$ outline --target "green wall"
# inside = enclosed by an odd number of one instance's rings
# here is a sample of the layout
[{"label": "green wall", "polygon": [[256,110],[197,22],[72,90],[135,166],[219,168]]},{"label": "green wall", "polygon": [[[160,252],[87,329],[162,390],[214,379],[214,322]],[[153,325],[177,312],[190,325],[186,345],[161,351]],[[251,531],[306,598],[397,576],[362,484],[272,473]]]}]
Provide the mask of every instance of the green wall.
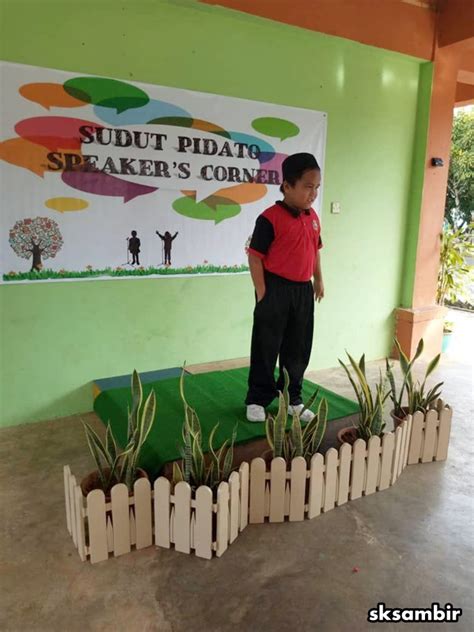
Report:
[{"label": "green wall", "polygon": [[[365,351],[369,360],[388,354],[393,328],[393,309],[400,304],[410,269],[405,260],[406,228],[416,215],[416,197],[411,194],[418,182],[415,142],[426,125],[428,89],[419,90],[421,61],[348,41],[192,2],[143,1],[15,0],[2,1],[1,58],[8,61],[147,82],[320,110],[328,112],[328,134],[324,184],[323,235],[325,246],[322,255],[327,298],[316,308],[316,333],[311,368],[334,367],[346,348],[357,355]],[[249,276],[235,277],[63,283],[0,287],[1,313],[2,409],[1,424],[8,425],[91,410],[90,379],[125,373],[136,367],[139,371],[248,355],[253,297]],[[342,214],[330,215],[330,200],[341,201]]]}]

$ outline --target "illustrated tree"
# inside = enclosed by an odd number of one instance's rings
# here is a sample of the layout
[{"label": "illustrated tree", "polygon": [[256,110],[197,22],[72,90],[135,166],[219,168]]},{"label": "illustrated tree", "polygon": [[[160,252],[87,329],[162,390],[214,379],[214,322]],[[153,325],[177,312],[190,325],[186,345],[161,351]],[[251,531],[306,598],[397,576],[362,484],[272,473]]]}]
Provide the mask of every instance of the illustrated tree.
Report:
[{"label": "illustrated tree", "polygon": [[37,217],[17,221],[9,233],[9,241],[10,245],[16,254],[21,258],[28,259],[32,258],[32,264],[31,271],[35,270],[39,271],[43,266],[42,259],[54,258],[63,245],[63,239],[58,225],[55,221],[45,217]]}]

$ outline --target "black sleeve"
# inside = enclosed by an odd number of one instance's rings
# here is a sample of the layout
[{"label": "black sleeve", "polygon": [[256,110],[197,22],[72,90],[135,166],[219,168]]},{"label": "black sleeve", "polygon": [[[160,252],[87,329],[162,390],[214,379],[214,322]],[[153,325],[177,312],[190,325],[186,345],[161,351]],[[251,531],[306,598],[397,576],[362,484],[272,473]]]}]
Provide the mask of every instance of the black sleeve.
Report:
[{"label": "black sleeve", "polygon": [[257,218],[254,231],[251,240],[249,248],[258,252],[263,255],[267,254],[271,244],[275,238],[273,224],[265,217],[261,215]]}]

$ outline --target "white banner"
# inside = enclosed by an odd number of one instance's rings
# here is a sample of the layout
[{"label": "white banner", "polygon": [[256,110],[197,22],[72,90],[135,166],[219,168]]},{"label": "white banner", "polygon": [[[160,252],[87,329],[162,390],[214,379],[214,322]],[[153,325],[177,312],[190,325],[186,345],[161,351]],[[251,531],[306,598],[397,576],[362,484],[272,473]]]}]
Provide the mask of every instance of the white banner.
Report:
[{"label": "white banner", "polygon": [[[325,113],[191,91],[7,63],[1,63],[1,125],[0,162],[2,189],[1,238],[1,277],[3,282],[23,282],[194,274],[223,274],[247,271],[245,246],[258,215],[280,198],[281,163],[288,154],[304,151],[313,153],[323,168],[327,121]],[[315,209],[320,209],[322,190]]]}]

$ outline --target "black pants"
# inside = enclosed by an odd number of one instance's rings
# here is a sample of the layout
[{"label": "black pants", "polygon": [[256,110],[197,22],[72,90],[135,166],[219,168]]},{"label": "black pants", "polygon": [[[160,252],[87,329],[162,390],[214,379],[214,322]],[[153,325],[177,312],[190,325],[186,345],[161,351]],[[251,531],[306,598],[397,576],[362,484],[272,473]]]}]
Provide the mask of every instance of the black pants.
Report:
[{"label": "black pants", "polygon": [[139,266],[139,254],[134,252],[132,252],[132,265],[134,264],[138,264]]},{"label": "black pants", "polygon": [[[255,305],[251,350],[251,363],[249,375],[249,388],[245,404],[256,404],[266,407],[278,396],[278,389],[282,391],[284,382],[283,367],[288,371],[290,381],[289,388],[290,404],[297,405],[302,403],[301,393],[304,373],[309,363],[312,346],[314,317],[314,295],[312,282],[293,282],[265,272],[266,292],[262,300]],[[279,377],[276,383],[274,374],[278,355],[279,357]]]}]

